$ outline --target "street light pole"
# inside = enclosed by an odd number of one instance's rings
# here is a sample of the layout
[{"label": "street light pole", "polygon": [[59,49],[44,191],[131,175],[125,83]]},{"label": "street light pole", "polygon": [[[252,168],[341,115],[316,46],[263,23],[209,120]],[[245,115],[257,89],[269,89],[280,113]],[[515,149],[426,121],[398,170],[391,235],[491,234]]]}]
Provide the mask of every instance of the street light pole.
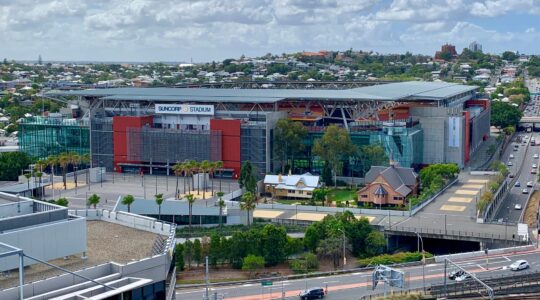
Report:
[{"label": "street light pole", "polygon": [[343,241],[343,269],[345,269],[346,263],[346,239],[344,230],[340,229],[337,229],[342,233]]},{"label": "street light pole", "polygon": [[425,293],[425,258],[424,247],[423,240],[419,233],[417,232],[415,232],[420,242],[421,240],[422,250],[422,273],[423,289]]}]

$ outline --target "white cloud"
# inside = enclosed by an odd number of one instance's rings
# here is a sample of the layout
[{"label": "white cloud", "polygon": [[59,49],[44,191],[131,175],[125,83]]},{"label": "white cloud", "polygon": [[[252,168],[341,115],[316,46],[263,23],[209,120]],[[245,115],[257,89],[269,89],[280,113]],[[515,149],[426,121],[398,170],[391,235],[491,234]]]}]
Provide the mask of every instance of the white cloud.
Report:
[{"label": "white cloud", "polygon": [[[41,53],[44,58],[66,59],[137,60],[185,60],[193,57],[198,61],[235,57],[244,53],[250,55],[308,50],[355,48],[364,50],[391,51],[410,50],[414,52],[430,53],[446,41],[463,46],[474,40],[484,44],[484,49],[506,48],[505,43],[510,42],[512,47],[525,36],[537,34],[536,30],[523,28],[518,33],[485,28],[475,25],[479,17],[486,18],[496,17],[502,20],[506,14],[518,12],[528,17],[540,10],[540,0],[472,1],[466,0],[209,0],[175,1],[171,0],[0,0],[0,39],[3,55],[15,58],[34,58]],[[525,42],[526,47],[540,51],[539,46]]]}]

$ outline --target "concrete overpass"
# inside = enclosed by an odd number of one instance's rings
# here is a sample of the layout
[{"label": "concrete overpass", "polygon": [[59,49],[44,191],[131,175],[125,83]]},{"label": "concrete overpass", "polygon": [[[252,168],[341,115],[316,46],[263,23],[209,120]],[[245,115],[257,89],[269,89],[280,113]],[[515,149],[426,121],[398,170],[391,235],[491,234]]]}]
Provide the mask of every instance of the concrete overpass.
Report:
[{"label": "concrete overpass", "polygon": [[535,124],[540,123],[540,116],[523,116],[520,121],[520,125],[525,124]]}]

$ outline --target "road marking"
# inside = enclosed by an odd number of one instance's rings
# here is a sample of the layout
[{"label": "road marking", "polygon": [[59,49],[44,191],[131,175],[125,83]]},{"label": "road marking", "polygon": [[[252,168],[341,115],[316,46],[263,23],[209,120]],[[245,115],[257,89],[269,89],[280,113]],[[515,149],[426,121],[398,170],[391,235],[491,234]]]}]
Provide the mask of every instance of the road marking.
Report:
[{"label": "road marking", "polygon": [[487,269],[478,264],[475,265],[477,266],[483,270],[485,270]]},{"label": "road marking", "polygon": [[464,203],[468,203],[472,202],[473,198],[457,197],[450,197],[448,200],[448,202],[455,202]]},{"label": "road marking", "polygon": [[461,186],[463,187],[461,188],[470,189],[480,189],[485,185],[477,184],[466,184]]},{"label": "road marking", "polygon": [[501,257],[507,260],[507,261],[511,261],[507,256],[503,256]]},{"label": "road marking", "polygon": [[454,194],[459,195],[474,195],[478,194],[479,190],[474,190],[476,191],[470,190],[465,190],[461,189],[456,191],[455,190]]},{"label": "road marking", "polygon": [[469,183],[486,183],[490,180],[482,179],[470,179],[466,181]]},{"label": "road marking", "polygon": [[466,206],[448,205],[442,205],[440,209],[440,210],[445,211],[464,211],[466,208]]}]

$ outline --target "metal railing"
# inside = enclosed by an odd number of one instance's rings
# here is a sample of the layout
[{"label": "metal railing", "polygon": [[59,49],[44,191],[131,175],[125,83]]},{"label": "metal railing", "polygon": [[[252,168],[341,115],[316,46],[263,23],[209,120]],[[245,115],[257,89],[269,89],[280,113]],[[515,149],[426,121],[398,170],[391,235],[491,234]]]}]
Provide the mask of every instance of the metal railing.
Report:
[{"label": "metal railing", "polygon": [[505,240],[514,241],[520,243],[527,243],[527,241],[523,241],[518,237],[513,239],[506,236],[506,234],[485,233],[481,233],[469,231],[453,230],[432,228],[418,227],[409,227],[394,225],[390,228],[386,229],[386,231],[405,232],[413,234],[416,232],[422,234],[444,235],[448,237],[448,236],[464,238],[476,238],[496,240]]}]

